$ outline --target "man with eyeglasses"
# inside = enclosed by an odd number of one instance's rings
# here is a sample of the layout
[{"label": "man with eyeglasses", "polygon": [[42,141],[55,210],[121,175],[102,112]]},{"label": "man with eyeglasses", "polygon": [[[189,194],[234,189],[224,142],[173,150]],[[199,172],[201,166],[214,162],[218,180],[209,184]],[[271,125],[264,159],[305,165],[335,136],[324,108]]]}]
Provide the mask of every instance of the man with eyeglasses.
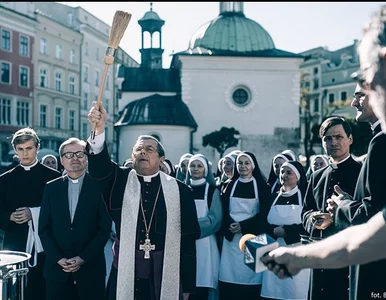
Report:
[{"label": "man with eyeglasses", "polygon": [[[385,286],[386,270],[385,263],[386,253],[386,206],[379,203],[386,201],[384,190],[385,182],[383,173],[377,178],[365,176],[365,187],[360,187],[361,183],[359,180],[356,193],[360,191],[362,197],[354,198],[362,208],[354,211],[349,215],[352,226],[322,241],[313,244],[291,248],[279,248],[271,252],[261,260],[282,279],[288,277],[287,269],[290,274],[294,275],[304,268],[337,268],[360,263],[357,300],[385,297]],[[369,174],[373,168],[378,169],[382,172],[386,169],[385,163],[386,143],[386,71],[385,67],[386,61],[386,6],[382,6],[378,12],[374,13],[369,24],[365,27],[363,36],[358,46],[361,71],[352,77],[358,82],[369,98],[369,102],[374,113],[381,122],[382,131],[375,136],[371,142],[366,162],[368,166]],[[336,211],[336,218],[339,218],[339,211]],[[368,220],[365,224],[355,225]],[[371,202],[379,200],[376,205]],[[371,158],[374,153],[375,159]]]},{"label": "man with eyeglasses", "polygon": [[70,138],[62,143],[59,149],[60,160],[66,172],[64,176],[48,182],[44,192],[39,221],[39,235],[46,254],[46,260],[44,270],[44,275],[46,279],[46,300],[66,300],[73,299],[86,300],[90,299],[97,300],[105,300],[105,281],[106,269],[104,249],[110,235],[111,221],[106,209],[102,196],[95,182],[87,172],[87,156],[85,152],[86,142],[75,138]]},{"label": "man with eyeglasses", "polygon": [[[367,155],[358,178],[355,191],[352,197],[346,193],[339,186],[335,187],[336,194],[326,201],[329,203],[327,210],[331,213],[335,215],[335,223],[338,229],[342,230],[350,226],[364,223],[381,210],[386,205],[385,188],[384,190],[386,163],[386,135],[381,132],[381,122],[374,113],[372,108],[369,103],[369,92],[358,82],[351,106],[356,107],[357,111],[356,120],[369,122],[374,133],[374,136],[369,144]],[[385,284],[383,279],[386,278],[386,260],[375,263],[355,266],[357,274],[354,281],[351,277],[350,287],[350,291],[357,290],[356,292],[358,299],[363,299],[370,298],[372,292],[378,291],[382,291]],[[352,77],[358,80],[358,73],[353,73]],[[355,267],[350,267],[351,271]],[[350,299],[354,299],[353,295]]]},{"label": "man with eyeglasses", "polygon": [[189,294],[195,292],[196,282],[196,252],[195,243],[200,235],[200,230],[192,190],[182,182],[160,171],[160,163],[165,160],[165,151],[161,143],[151,135],[143,135],[139,136],[132,150],[133,168],[124,168],[111,161],[105,142],[105,124],[107,117],[106,111],[101,104],[95,103],[88,115],[89,122],[96,127],[96,135],[94,141],[89,137],[89,172],[97,182],[102,191],[110,214],[115,223],[119,245],[115,244],[115,257],[108,284],[109,299],[128,300],[153,300],[166,299],[170,300],[189,299]]},{"label": "man with eyeglasses", "polygon": [[37,158],[37,154],[40,148],[40,140],[36,132],[31,128],[22,128],[14,133],[12,139],[11,144],[19,159],[19,164],[15,167],[0,175],[0,229],[5,233],[3,249],[8,250],[26,252],[31,254],[31,258],[28,263],[29,269],[27,275],[26,300],[45,299],[45,283],[43,275],[43,267],[45,259],[45,255],[41,246],[37,229],[40,209],[44,188],[47,182],[60,176],[59,172],[41,164]]}]

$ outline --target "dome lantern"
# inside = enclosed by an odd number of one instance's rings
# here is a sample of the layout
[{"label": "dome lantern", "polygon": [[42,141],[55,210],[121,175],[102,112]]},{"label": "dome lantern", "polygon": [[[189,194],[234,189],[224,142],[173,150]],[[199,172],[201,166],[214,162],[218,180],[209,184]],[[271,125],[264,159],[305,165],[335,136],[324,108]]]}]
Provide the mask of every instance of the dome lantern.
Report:
[{"label": "dome lantern", "polygon": [[[162,26],[164,25],[165,21],[161,19],[155,11],[153,11],[153,4],[151,1],[150,6],[150,10],[145,13],[145,14],[138,22],[141,27],[142,31],[142,43],[140,51],[141,55],[141,67],[150,68],[162,68],[162,55],[164,50],[162,48]],[[145,49],[145,34],[147,31],[150,35],[150,47]],[[152,36],[156,33],[158,33],[158,46],[155,45],[156,40],[156,36]]]}]

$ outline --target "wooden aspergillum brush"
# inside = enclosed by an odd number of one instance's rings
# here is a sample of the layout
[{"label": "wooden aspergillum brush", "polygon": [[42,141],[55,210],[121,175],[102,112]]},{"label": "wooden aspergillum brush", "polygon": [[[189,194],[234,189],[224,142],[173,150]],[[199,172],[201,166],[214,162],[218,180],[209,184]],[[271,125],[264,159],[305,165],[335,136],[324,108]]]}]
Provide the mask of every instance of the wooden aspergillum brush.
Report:
[{"label": "wooden aspergillum brush", "polygon": [[[100,104],[103,93],[104,88],[109,66],[113,64],[115,51],[118,47],[121,40],[130,21],[132,14],[127,12],[117,10],[114,16],[109,38],[108,45],[104,59],[105,67],[102,76],[98,96],[97,103]],[[91,140],[94,140],[95,136],[96,125],[94,125],[91,134]]]}]

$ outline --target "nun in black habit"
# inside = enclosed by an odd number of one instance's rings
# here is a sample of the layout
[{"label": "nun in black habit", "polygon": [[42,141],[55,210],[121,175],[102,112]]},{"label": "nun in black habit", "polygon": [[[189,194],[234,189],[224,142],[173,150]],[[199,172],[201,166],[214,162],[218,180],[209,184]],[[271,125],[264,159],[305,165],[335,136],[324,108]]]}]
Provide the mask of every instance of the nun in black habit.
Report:
[{"label": "nun in black habit", "polygon": [[268,210],[271,204],[269,187],[254,155],[249,152],[241,152],[236,158],[233,176],[223,193],[223,218],[222,231],[224,235],[220,264],[219,285],[220,299],[259,299],[261,287],[262,275],[254,273],[244,262],[244,255],[239,248],[239,241],[243,235],[249,233],[257,235],[257,234],[264,233],[267,226],[267,218]]}]

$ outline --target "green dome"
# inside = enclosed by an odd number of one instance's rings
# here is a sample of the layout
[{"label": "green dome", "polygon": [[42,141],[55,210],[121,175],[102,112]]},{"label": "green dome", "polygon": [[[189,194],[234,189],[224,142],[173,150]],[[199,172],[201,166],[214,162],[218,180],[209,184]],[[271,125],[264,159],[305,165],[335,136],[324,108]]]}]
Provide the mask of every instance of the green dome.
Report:
[{"label": "green dome", "polygon": [[156,12],[155,12],[151,10],[149,12],[148,10],[145,14],[139,21],[152,20],[156,20],[163,21]]},{"label": "green dome", "polygon": [[212,50],[221,50],[237,52],[250,52],[271,49],[275,49],[274,43],[268,32],[258,23],[248,18],[242,13],[227,13],[221,14],[215,19],[201,26],[192,36],[189,43],[189,50],[198,47],[203,47]]}]

